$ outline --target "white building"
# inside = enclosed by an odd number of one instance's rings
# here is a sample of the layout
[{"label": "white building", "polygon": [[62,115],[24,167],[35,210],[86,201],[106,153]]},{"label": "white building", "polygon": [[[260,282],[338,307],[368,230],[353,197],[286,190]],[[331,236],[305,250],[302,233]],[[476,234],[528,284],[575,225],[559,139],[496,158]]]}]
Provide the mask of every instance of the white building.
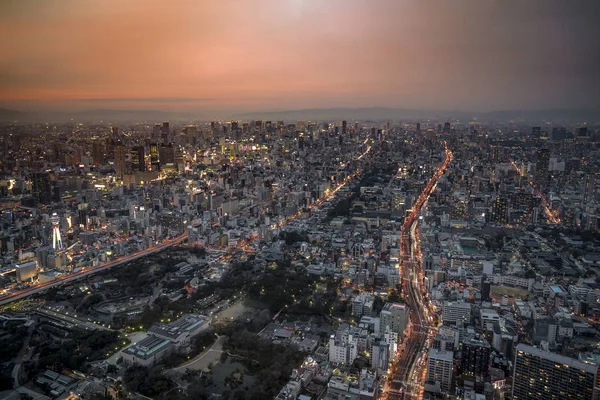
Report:
[{"label": "white building", "polygon": [[392,332],[403,335],[408,322],[409,308],[407,305],[400,303],[386,303],[382,309],[380,316],[380,331],[385,332],[387,327]]},{"label": "white building", "polygon": [[453,370],[453,352],[443,350],[439,350],[431,348],[429,351],[427,373],[425,385],[425,390],[440,393],[449,393],[452,384]]},{"label": "white building", "polygon": [[329,340],[329,361],[335,363],[342,364],[351,364],[356,358],[358,352],[356,343],[351,335],[343,337],[339,339],[336,338],[335,335],[331,335],[331,337]]},{"label": "white building", "polygon": [[443,304],[442,316],[442,320],[444,324],[448,323],[453,324],[459,321],[469,321],[471,316],[471,304],[462,301],[458,302],[452,302],[448,301]]}]

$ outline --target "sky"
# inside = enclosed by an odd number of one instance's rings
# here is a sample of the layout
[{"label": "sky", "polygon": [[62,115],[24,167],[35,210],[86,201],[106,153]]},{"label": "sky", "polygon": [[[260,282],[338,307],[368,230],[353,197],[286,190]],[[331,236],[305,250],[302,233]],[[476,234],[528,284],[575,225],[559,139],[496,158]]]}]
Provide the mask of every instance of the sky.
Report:
[{"label": "sky", "polygon": [[600,1],[528,0],[150,0],[2,0],[0,10],[0,107],[26,110],[143,109],[179,111],[212,110],[282,110],[335,107],[393,107],[411,109],[478,111],[558,108],[600,109]]}]

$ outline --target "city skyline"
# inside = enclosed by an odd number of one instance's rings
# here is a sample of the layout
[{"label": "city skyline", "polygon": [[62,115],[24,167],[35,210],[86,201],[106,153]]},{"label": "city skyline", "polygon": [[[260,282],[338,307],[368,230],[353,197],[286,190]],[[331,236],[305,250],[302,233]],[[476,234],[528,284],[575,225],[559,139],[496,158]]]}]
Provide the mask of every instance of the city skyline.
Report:
[{"label": "city skyline", "polygon": [[66,111],[96,109],[155,110],[191,112],[202,110],[214,113],[340,107],[384,107],[414,109],[475,111],[557,108],[600,109],[596,88],[600,85],[598,47],[599,28],[592,22],[599,8],[595,3],[566,4],[561,2],[534,1],[521,4],[463,2],[459,5],[447,2],[326,2],[265,0],[254,3],[175,2],[167,7],[159,2],[54,2],[38,3],[23,1],[2,4],[2,32],[13,39],[0,45],[5,56],[0,63],[0,107],[28,111]]}]

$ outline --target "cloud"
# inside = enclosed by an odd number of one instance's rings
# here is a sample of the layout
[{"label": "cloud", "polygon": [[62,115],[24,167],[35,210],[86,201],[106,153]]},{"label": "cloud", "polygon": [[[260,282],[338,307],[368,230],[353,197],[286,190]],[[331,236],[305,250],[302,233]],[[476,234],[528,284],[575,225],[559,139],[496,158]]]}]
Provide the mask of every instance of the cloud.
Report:
[{"label": "cloud", "polygon": [[152,103],[190,103],[207,102],[211,102],[217,100],[214,98],[198,98],[176,97],[132,97],[128,98],[86,98],[72,99],[73,101],[96,102],[109,102],[114,103],[129,102]]}]

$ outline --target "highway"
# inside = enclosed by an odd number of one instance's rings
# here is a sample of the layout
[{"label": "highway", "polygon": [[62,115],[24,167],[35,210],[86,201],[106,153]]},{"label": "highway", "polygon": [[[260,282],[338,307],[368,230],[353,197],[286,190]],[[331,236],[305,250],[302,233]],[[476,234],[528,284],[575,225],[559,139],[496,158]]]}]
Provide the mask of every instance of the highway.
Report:
[{"label": "highway", "polygon": [[0,306],[32,295],[66,283],[72,282],[91,275],[138,259],[149,255],[157,253],[182,242],[187,239],[187,233],[168,240],[144,250],[124,256],[95,267],[87,268],[72,274],[66,275],[55,280],[37,285],[0,297]]},{"label": "highway", "polygon": [[404,284],[405,301],[410,306],[409,323],[406,334],[405,347],[401,349],[397,357],[393,362],[389,375],[390,380],[394,383],[386,382],[381,399],[403,399],[422,398],[423,392],[423,383],[425,378],[427,357],[426,351],[431,344],[432,339],[436,331],[433,306],[428,298],[423,296],[426,291],[423,285],[423,271],[421,267],[421,256],[420,241],[418,229],[418,218],[437,182],[445,171],[452,160],[453,154],[444,142],[446,158],[431,178],[413,206],[411,214],[407,217],[401,228],[400,251],[400,266]]}]

